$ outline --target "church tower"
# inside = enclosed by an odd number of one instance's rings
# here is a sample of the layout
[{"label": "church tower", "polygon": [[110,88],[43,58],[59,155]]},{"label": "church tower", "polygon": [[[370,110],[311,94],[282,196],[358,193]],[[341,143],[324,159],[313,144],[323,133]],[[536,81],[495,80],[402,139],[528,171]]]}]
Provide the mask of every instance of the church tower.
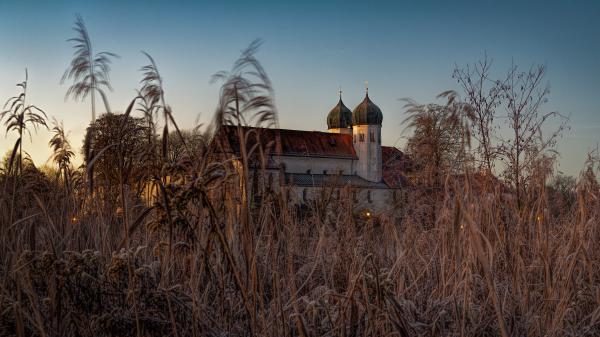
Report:
[{"label": "church tower", "polygon": [[327,117],[327,121],[328,131],[331,133],[340,133],[345,134],[352,135],[352,113],[350,109],[346,107],[342,101],[342,92],[340,89],[339,94],[339,101],[337,105],[330,111]]},{"label": "church tower", "polygon": [[358,161],[356,166],[356,174],[369,181],[376,182],[380,182],[382,178],[382,161],[381,138],[381,129],[383,117],[382,113],[379,107],[370,100],[367,86],[365,99],[353,110],[352,114],[353,144],[358,157]]}]

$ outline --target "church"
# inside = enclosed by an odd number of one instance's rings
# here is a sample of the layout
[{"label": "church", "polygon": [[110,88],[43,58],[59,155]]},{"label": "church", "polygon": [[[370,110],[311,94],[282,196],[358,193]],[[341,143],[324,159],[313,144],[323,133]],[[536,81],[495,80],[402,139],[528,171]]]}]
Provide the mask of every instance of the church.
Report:
[{"label": "church", "polygon": [[[352,111],[342,102],[341,91],[338,103],[327,114],[327,132],[230,126],[222,126],[215,138],[220,153],[234,162],[234,166],[240,167],[243,152],[247,154],[248,166],[252,173],[249,178],[251,195],[255,195],[261,188],[277,192],[284,192],[288,202],[300,205],[308,205],[326,193],[332,198],[349,197],[354,204],[354,209],[362,210],[368,216],[393,209],[406,195],[407,180],[404,175],[407,160],[402,152],[394,147],[382,146],[381,130],[383,119],[383,111],[370,99],[367,88],[365,98]],[[240,138],[245,139],[245,149],[240,146]]]}]

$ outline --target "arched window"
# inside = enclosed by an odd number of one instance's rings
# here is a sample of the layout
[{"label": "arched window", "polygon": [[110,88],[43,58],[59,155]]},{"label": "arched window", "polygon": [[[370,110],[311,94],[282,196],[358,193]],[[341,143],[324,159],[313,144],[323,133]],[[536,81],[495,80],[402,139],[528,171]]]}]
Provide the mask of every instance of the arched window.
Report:
[{"label": "arched window", "polygon": [[371,192],[372,191],[367,191],[367,201],[370,203],[372,203]]},{"label": "arched window", "polygon": [[352,196],[353,202],[358,202],[358,200],[357,191],[355,190],[353,191],[352,192]]},{"label": "arched window", "polygon": [[364,134],[362,133],[360,133],[359,136],[359,142],[364,142],[365,140]]},{"label": "arched window", "polygon": [[357,142],[357,138],[356,134],[354,135],[353,136],[353,142],[356,143]]},{"label": "arched window", "polygon": [[374,131],[370,131],[370,142],[374,142],[373,143],[375,142],[375,136]]},{"label": "arched window", "polygon": [[304,202],[306,202],[308,197],[308,192],[306,188],[304,188],[302,192],[302,198]]}]

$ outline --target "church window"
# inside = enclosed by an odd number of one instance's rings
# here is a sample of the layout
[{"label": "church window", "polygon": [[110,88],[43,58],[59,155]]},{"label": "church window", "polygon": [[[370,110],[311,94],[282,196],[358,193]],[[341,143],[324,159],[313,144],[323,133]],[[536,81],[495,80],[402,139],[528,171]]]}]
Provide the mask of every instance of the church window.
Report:
[{"label": "church window", "polygon": [[367,201],[370,203],[372,203],[371,192],[372,191],[367,191]]},{"label": "church window", "polygon": [[352,194],[353,202],[358,202],[357,191],[353,191]]},{"label": "church window", "polygon": [[359,142],[364,142],[365,140],[364,134],[360,133],[362,134],[359,134]]},{"label": "church window", "polygon": [[302,198],[304,202],[306,202],[308,197],[307,192],[308,192],[306,188],[304,188],[302,192]]},{"label": "church window", "polygon": [[375,142],[375,135],[373,131],[371,131],[370,134],[370,142]]}]

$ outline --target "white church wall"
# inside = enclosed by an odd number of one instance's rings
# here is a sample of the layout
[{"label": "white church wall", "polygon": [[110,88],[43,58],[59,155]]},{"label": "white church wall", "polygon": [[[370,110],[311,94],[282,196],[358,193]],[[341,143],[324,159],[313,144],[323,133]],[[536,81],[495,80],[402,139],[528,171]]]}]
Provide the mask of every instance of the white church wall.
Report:
[{"label": "white church wall", "polygon": [[356,164],[355,168],[359,176],[369,181],[377,182],[381,181],[382,173],[381,135],[381,127],[378,125],[355,125],[353,128],[353,144],[359,159]]},{"label": "white church wall", "polygon": [[351,159],[337,158],[329,158],[313,157],[309,158],[305,157],[287,156],[274,156],[274,160],[279,164],[281,163],[285,164],[285,171],[288,173],[307,173],[309,169],[312,174],[329,174],[333,175],[338,174],[350,175],[353,174],[353,164],[355,160]]}]

